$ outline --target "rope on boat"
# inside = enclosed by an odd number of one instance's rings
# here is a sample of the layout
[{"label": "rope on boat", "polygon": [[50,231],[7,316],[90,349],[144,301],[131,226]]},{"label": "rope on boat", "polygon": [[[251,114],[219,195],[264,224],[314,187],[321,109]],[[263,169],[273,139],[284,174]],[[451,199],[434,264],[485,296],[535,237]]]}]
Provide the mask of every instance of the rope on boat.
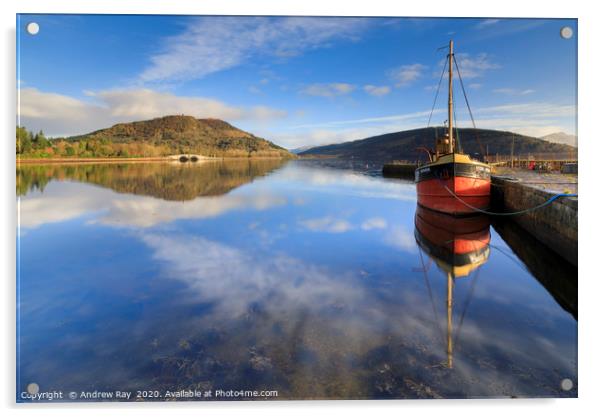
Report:
[{"label": "rope on boat", "polygon": [[544,207],[550,204],[559,198],[566,197],[578,197],[578,194],[562,193],[557,194],[552,196],[548,200],[543,203],[533,207],[518,211],[514,212],[505,212],[499,213],[483,210],[473,206],[466,202],[456,194],[444,184],[442,183],[443,187],[455,198],[464,205],[469,208],[475,211],[490,215],[505,216],[510,216],[523,214],[527,212],[533,211]]},{"label": "rope on boat", "polygon": [[460,81],[460,83],[467,107],[472,123],[473,127],[475,130],[475,136],[483,157],[485,156],[485,151],[479,138],[478,129],[477,131],[476,125],[470,105],[467,96],[460,70],[455,55],[453,55],[453,61],[457,70],[458,77]]},{"label": "rope on boat", "polygon": [[427,129],[429,127],[436,104],[440,89],[444,73],[447,68],[447,61],[446,63],[443,67],[442,71],[438,85],[432,108],[430,113],[427,125]]}]

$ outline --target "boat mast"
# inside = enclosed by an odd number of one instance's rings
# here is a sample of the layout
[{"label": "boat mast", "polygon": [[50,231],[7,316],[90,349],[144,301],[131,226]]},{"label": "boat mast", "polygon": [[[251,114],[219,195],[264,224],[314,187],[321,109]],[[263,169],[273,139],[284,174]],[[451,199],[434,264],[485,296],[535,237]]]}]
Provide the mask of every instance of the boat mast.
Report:
[{"label": "boat mast", "polygon": [[449,52],[448,56],[449,62],[449,71],[448,94],[448,134],[449,140],[448,149],[448,153],[454,153],[453,123],[453,69],[452,71],[453,63],[453,40],[450,40],[449,45]]}]

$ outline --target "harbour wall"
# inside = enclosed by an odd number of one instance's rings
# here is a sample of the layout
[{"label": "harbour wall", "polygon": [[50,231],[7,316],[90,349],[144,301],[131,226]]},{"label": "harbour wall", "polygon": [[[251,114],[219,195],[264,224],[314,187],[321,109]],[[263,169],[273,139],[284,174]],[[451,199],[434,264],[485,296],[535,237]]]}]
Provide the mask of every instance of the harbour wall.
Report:
[{"label": "harbour wall", "polygon": [[388,177],[414,179],[415,175],[415,170],[419,166],[415,164],[393,163],[388,163],[383,165],[383,169],[382,172],[384,177]]},{"label": "harbour wall", "polygon": [[[572,264],[577,266],[578,250],[578,203],[577,198],[569,197],[562,197],[541,208],[509,217],[527,231],[540,242]],[[492,176],[492,183],[491,194],[492,212],[516,212],[534,207],[544,203],[557,193],[547,191],[501,177]]]}]

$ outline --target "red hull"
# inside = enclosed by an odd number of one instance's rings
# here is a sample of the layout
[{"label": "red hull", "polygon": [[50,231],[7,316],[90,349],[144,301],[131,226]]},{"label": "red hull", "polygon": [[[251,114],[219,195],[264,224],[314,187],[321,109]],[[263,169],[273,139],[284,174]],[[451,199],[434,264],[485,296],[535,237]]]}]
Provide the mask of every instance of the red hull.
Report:
[{"label": "red hull", "polygon": [[[434,178],[422,181],[417,184],[418,204],[433,210],[456,215],[473,214],[479,212],[467,206],[469,205],[482,210],[488,210],[490,203],[490,179],[485,179],[455,176],[445,180]],[[452,191],[458,198],[452,195],[448,189]],[[466,204],[462,203],[463,200]]]},{"label": "red hull", "polygon": [[491,238],[489,216],[482,214],[467,216],[454,216],[425,208],[417,205],[415,220],[415,235],[417,243],[442,270],[456,278],[466,276],[486,262],[489,256],[489,246]]},{"label": "red hull", "polygon": [[433,211],[421,207],[417,207],[415,219],[415,223],[416,227],[423,237],[431,244],[453,254],[460,255],[475,252],[483,249],[489,245],[490,241],[490,230],[489,232],[490,221],[488,215],[479,215],[464,217],[452,217],[443,213]]}]

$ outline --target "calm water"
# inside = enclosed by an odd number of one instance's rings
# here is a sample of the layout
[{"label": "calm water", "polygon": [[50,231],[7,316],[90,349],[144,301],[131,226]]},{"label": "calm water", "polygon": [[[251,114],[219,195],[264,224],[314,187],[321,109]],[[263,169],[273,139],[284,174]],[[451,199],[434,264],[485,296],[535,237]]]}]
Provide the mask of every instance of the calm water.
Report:
[{"label": "calm water", "polygon": [[[414,183],[380,177],[377,165],[265,161],[197,164],[121,164],[26,166],[17,171],[17,193],[20,204],[20,231],[18,273],[18,392],[34,381],[42,391],[98,391],[177,390],[278,390],[278,398],[435,398],[533,396],[577,396],[577,343],[576,270],[558,260],[510,224],[489,225],[488,218],[464,237],[479,250],[451,261],[441,249],[452,241],[427,217],[415,222],[416,202]],[[567,377],[575,383],[570,391],[561,390],[561,381]],[[452,307],[447,310],[449,281]]]}]

